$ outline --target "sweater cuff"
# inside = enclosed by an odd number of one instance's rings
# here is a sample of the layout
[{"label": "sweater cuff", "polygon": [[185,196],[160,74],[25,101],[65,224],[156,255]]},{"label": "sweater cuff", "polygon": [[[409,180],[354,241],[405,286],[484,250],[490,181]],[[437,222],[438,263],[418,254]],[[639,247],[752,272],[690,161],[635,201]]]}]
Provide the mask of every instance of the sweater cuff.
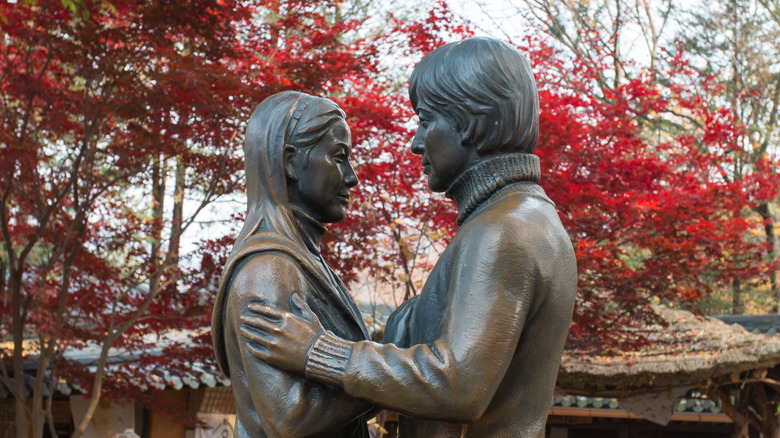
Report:
[{"label": "sweater cuff", "polygon": [[331,331],[325,331],[319,337],[310,351],[306,365],[305,374],[305,378],[340,387],[343,387],[343,380],[352,350],[352,343],[336,336]]}]

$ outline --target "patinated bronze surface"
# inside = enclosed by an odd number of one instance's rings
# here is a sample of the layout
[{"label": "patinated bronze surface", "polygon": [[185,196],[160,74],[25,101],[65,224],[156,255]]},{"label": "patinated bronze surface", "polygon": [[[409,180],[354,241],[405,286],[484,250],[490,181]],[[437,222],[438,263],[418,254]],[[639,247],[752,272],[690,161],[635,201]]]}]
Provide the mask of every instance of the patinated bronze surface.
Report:
[{"label": "patinated bronze surface", "polygon": [[249,306],[257,315],[244,314],[242,332],[250,342],[245,345],[254,356],[300,376],[344,390],[349,395],[401,413],[400,437],[543,437],[545,422],[573,309],[576,287],[576,265],[572,246],[552,203],[538,184],[541,172],[538,158],[533,154],[538,140],[538,98],[530,65],[515,48],[495,39],[475,38],[445,45],[426,56],[414,70],[410,84],[410,99],[421,121],[412,144],[412,152],[419,155],[431,190],[442,191],[458,205],[460,229],[433,269],[419,296],[403,304],[389,319],[382,344],[365,340],[355,341],[335,333],[317,320],[318,312],[301,308],[302,318],[258,302]]},{"label": "patinated bronze surface", "polygon": [[220,284],[213,314],[212,328],[213,342],[218,362],[225,375],[231,378],[237,409],[236,437],[289,437],[306,436],[363,438],[368,436],[364,414],[372,405],[347,396],[341,389],[295,376],[272,366],[249,353],[246,340],[241,334],[239,316],[247,313],[249,303],[258,302],[297,312],[303,307],[315,314],[323,327],[342,339],[356,341],[370,339],[357,307],[341,281],[323,261],[319,252],[320,239],[325,230],[322,223],[343,221],[350,190],[358,181],[349,161],[351,139],[343,112],[330,100],[294,92],[282,92],[267,99],[254,111],[248,123],[245,146],[248,209],[245,223],[229,258]]}]

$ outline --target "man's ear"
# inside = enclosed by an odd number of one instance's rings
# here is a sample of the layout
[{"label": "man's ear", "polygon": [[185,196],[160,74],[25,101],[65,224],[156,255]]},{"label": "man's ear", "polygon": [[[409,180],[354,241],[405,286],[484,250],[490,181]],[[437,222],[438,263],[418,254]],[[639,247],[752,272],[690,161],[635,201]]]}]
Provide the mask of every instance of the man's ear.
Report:
[{"label": "man's ear", "polygon": [[474,148],[479,155],[486,155],[496,148],[496,142],[501,141],[499,137],[501,134],[500,118],[494,115],[488,114],[477,114],[472,117],[463,133],[462,141],[464,146],[470,146]]},{"label": "man's ear", "polygon": [[285,144],[283,150],[283,166],[285,173],[286,179],[293,181],[297,181],[298,179],[295,168],[293,162],[297,154],[297,148],[289,144]]},{"label": "man's ear", "polygon": [[484,114],[475,114],[470,117],[469,123],[462,132],[462,145],[470,147],[475,147],[478,151],[483,147],[483,143],[485,143],[489,128],[490,118]]}]

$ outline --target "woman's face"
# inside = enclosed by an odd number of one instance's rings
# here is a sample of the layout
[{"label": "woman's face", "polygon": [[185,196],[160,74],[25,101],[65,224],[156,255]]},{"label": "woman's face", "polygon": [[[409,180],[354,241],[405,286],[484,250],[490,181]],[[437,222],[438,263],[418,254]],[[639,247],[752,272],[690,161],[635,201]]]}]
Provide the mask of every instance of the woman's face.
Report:
[{"label": "woman's face", "polygon": [[349,160],[351,149],[351,140],[350,131],[345,121],[340,120],[331,124],[321,139],[310,149],[298,150],[290,159],[290,169],[294,176],[294,181],[290,181],[290,203],[324,224],[344,221],[346,215],[346,208],[349,203],[350,189],[358,184],[358,179]]}]

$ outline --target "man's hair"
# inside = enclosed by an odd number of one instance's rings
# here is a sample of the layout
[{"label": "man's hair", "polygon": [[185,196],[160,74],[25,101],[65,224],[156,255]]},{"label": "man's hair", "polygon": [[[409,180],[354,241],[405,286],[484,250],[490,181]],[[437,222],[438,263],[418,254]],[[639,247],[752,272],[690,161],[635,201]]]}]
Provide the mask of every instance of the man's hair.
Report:
[{"label": "man's hair", "polygon": [[425,56],[415,68],[410,79],[409,95],[412,104],[416,111],[420,102],[430,105],[432,110],[448,118],[462,135],[463,145],[477,145],[480,156],[501,153],[533,153],[538,140],[538,98],[536,84],[528,61],[517,49],[504,42],[492,38],[476,37],[457,42],[450,43],[438,48]]}]

